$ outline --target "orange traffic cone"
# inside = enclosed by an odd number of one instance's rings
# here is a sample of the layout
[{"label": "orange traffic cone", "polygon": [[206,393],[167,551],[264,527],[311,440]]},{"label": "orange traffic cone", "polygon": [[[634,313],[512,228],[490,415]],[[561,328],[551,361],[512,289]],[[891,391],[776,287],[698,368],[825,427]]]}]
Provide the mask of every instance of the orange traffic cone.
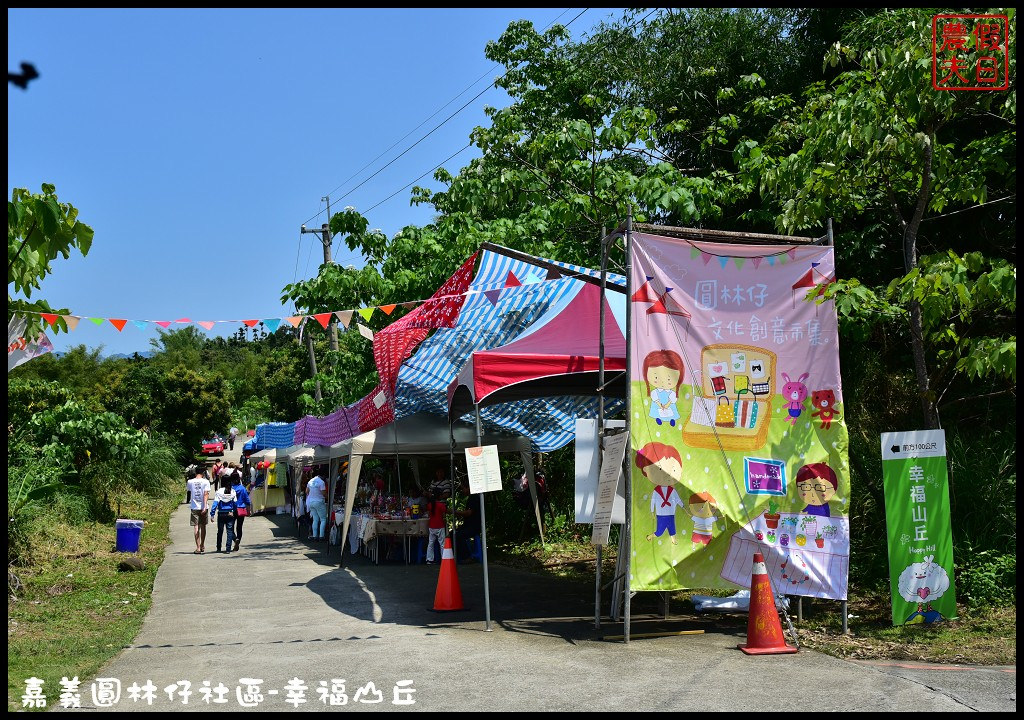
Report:
[{"label": "orange traffic cone", "polygon": [[461,591],[456,570],[456,564],[450,538],[445,537],[442,554],[439,578],[434,601],[433,611],[456,611],[464,609]]},{"label": "orange traffic cone", "polygon": [[768,574],[762,553],[755,552],[753,558],[748,624],[747,644],[737,646],[740,650],[749,655],[797,653],[797,648],[786,645],[778,613],[776,608]]}]

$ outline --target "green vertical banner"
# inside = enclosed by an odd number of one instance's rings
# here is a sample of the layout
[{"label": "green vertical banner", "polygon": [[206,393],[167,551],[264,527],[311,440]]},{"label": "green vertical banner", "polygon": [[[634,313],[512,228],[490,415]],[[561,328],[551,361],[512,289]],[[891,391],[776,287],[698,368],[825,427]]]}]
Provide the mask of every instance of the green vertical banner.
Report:
[{"label": "green vertical banner", "polygon": [[882,433],[881,439],[893,620],[894,625],[930,623],[956,617],[956,609],[948,482],[944,430]]}]

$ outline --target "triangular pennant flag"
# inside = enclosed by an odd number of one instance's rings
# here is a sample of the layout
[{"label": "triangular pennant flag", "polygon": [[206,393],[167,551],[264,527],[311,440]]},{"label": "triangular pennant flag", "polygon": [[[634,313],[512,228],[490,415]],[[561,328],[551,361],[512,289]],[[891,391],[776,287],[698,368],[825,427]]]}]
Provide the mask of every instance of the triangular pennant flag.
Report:
[{"label": "triangular pennant flag", "polygon": [[768,263],[770,266],[774,266],[775,258],[774,256],[769,256],[765,259],[767,259]]},{"label": "triangular pennant flag", "polygon": [[737,257],[733,259],[737,269],[741,270],[746,261],[746,258]]},{"label": "triangular pennant flag", "polygon": [[199,325],[208,331],[212,329],[215,323],[214,321],[198,321]]},{"label": "triangular pennant flag", "polygon": [[291,325],[296,328],[301,324],[303,320],[303,316],[292,316],[284,319]]},{"label": "triangular pennant flag", "polygon": [[281,318],[271,318],[262,320],[264,325],[271,334],[276,331],[280,325],[281,321]]},{"label": "triangular pennant flag", "polygon": [[729,258],[727,257],[718,257],[718,261],[720,265],[723,269],[725,269],[728,263]]},{"label": "triangular pennant flag", "polygon": [[691,247],[690,250],[690,257],[691,259],[695,259],[702,253],[699,249],[695,247]]},{"label": "triangular pennant flag", "polygon": [[363,320],[369,321],[375,309],[374,307],[368,307],[370,308],[365,308],[358,310],[359,314],[365,319]]},{"label": "triangular pennant flag", "polygon": [[751,260],[755,269],[758,269],[761,262],[763,258],[758,256],[759,257],[755,257],[751,258]]},{"label": "triangular pennant flag", "polygon": [[550,281],[551,280],[557,280],[562,278],[562,275],[558,271],[553,268],[549,268],[545,279]]},{"label": "triangular pennant flag", "polygon": [[711,258],[712,257],[708,254],[703,252],[701,254],[701,258],[704,265],[706,266],[709,262]]},{"label": "triangular pennant flag", "polygon": [[44,320],[51,326],[52,326],[57,322],[58,318],[57,314],[44,313],[40,313]]},{"label": "triangular pennant flag", "polygon": [[105,318],[88,318],[91,322],[98,326],[100,326],[105,322]]},{"label": "triangular pennant flag", "polygon": [[402,303],[400,303],[401,306],[406,307],[414,307],[418,305],[423,301],[410,301]]},{"label": "triangular pennant flag", "polygon": [[658,300],[658,295],[653,289],[650,282],[654,277],[646,276],[646,282],[632,295],[631,300],[633,302],[654,302]]},{"label": "triangular pennant flag", "polygon": [[132,323],[135,327],[141,330],[146,330],[148,323],[148,321],[142,320],[133,320]]},{"label": "triangular pennant flag", "polygon": [[247,320],[243,320],[243,323],[247,326],[251,328],[255,327],[260,321],[259,319],[251,319]]},{"label": "triangular pennant flag", "polygon": [[529,274],[527,278],[523,280],[523,285],[528,285],[537,283],[541,282],[541,278],[533,274]]},{"label": "triangular pennant flag", "polygon": [[325,313],[321,313],[311,316],[318,321],[325,330],[332,316],[332,313],[329,312]]},{"label": "triangular pennant flag", "polygon": [[154,321],[155,323],[161,327],[166,329],[167,328],[172,324],[171,321]]},{"label": "triangular pennant flag", "polygon": [[109,321],[120,333],[127,323],[127,320],[123,319],[109,319]]},{"label": "triangular pennant flag", "polygon": [[366,326],[362,324],[357,323],[358,332],[362,335],[368,339],[372,341],[374,337],[374,333]]},{"label": "triangular pennant flag", "polygon": [[346,310],[342,311],[337,311],[335,314],[340,323],[347,329],[350,325],[353,312],[352,310]]},{"label": "triangular pennant flag", "polygon": [[510,287],[521,286],[522,284],[514,274],[512,271],[509,271],[506,278],[505,282],[504,287]]},{"label": "triangular pennant flag", "polygon": [[192,321],[188,318],[180,318],[173,322],[175,322],[181,324],[186,324],[191,322]]},{"label": "triangular pennant flag", "polygon": [[783,254],[778,256],[779,261],[780,265],[782,265],[786,264],[787,259],[785,254]]},{"label": "triangular pennant flag", "polygon": [[63,318],[68,326],[69,330],[75,330],[80,320],[80,318],[76,316],[68,315],[64,315]]},{"label": "triangular pennant flag", "polygon": [[488,290],[483,293],[485,297],[492,305],[496,305],[501,293],[501,289],[497,289],[493,290]]},{"label": "triangular pennant flag", "polygon": [[792,248],[789,250],[786,253],[792,261],[796,259],[796,248]]},{"label": "triangular pennant flag", "polygon": [[812,268],[814,268],[818,267],[821,263],[819,262],[812,262],[811,265]]},{"label": "triangular pennant flag", "polygon": [[394,310],[396,308],[396,304],[391,304],[385,305],[380,306],[380,310],[382,310],[386,315],[390,315]]}]

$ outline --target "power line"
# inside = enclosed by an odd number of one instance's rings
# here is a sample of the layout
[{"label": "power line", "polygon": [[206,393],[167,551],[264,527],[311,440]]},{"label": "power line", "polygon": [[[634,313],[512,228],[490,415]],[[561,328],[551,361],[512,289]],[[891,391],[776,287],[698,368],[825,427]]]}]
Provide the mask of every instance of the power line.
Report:
[{"label": "power line", "polygon": [[[407,184],[402,188],[396,191],[383,200],[375,204],[364,212],[368,213],[382,204],[393,198],[396,195],[420,180],[428,174],[434,171],[450,160],[470,147],[470,144],[460,150],[438,165],[419,176],[417,179]],[[648,13],[643,17],[631,24],[627,29],[630,30],[634,29],[645,21],[659,9],[656,8]],[[566,24],[565,27],[567,27],[580,17],[580,16],[590,8],[586,8],[580,13]],[[500,79],[512,71],[511,69],[498,78]],[[351,193],[360,186],[356,187],[349,191]],[[359,185],[365,184],[365,181]],[[368,181],[371,178],[367,178]],[[610,46],[609,42],[608,46]]]},{"label": "power line", "polygon": [[[492,84],[487,87],[450,115],[420,138],[410,146],[404,150],[397,156],[353,188],[349,190],[338,199],[339,201],[350,195],[369,181],[375,177],[388,167],[407,153],[445,124],[455,117],[484,94],[495,87],[498,79],[499,80],[512,71],[512,69],[509,69]],[[585,8],[564,26],[567,27],[581,17],[590,8]],[[323,210],[319,210],[316,214],[305,221],[307,223],[316,218],[323,213]],[[441,109],[449,105],[458,97],[465,93],[469,89],[465,90],[443,106]],[[344,186],[349,181],[347,180],[338,187]],[[547,26],[551,28],[555,21],[553,21]],[[427,122],[426,120],[416,128],[420,127]],[[480,81],[478,80],[470,85],[470,87]],[[405,137],[415,131],[415,130],[409,132]],[[558,17],[565,14],[564,10]],[[440,109],[431,116],[434,117]],[[489,74],[493,69],[493,68],[486,73]],[[376,159],[370,163],[371,166]],[[386,154],[386,150],[382,155]],[[401,140],[397,141],[401,143]],[[395,143],[396,146],[399,143]],[[358,171],[362,173],[362,170]],[[379,159],[379,155],[377,159]],[[358,175],[357,171],[356,175]]]}]

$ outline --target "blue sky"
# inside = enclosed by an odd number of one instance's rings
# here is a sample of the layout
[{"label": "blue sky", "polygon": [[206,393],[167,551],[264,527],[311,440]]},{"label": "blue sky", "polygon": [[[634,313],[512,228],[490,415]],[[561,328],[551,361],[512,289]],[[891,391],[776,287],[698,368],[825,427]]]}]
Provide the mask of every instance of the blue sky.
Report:
[{"label": "blue sky", "polygon": [[[8,68],[32,61],[41,75],[24,91],[8,85],[8,185],[39,192],[42,182],[54,183],[61,201],[72,203],[97,233],[89,255],[57,260],[40,296],[76,315],[147,320],[220,320],[290,315],[279,299],[282,286],[315,274],[323,252],[315,235],[299,236],[300,224],[318,227],[327,218],[321,198],[330,193],[333,211],[351,205],[363,213],[465,146],[472,127],[486,123],[483,107],[507,105],[508,97],[494,88],[356,191],[348,192],[490,84],[501,72],[484,57],[483,48],[514,20],[527,18],[540,28],[574,19],[581,8],[444,10],[8,10]],[[52,337],[57,351],[78,344],[104,347],[105,354],[146,350],[157,331],[82,322],[74,332]],[[431,208],[409,206],[407,189],[367,214],[371,226],[392,235],[405,225],[430,222]],[[569,26],[575,39],[614,14],[611,9],[590,9]],[[454,174],[475,155],[470,148],[444,165]],[[362,258],[336,246],[337,263],[362,265]],[[437,114],[364,171],[356,173],[440,109]],[[234,332],[238,324],[216,326],[215,332]],[[429,176],[418,184],[438,187]]]}]

